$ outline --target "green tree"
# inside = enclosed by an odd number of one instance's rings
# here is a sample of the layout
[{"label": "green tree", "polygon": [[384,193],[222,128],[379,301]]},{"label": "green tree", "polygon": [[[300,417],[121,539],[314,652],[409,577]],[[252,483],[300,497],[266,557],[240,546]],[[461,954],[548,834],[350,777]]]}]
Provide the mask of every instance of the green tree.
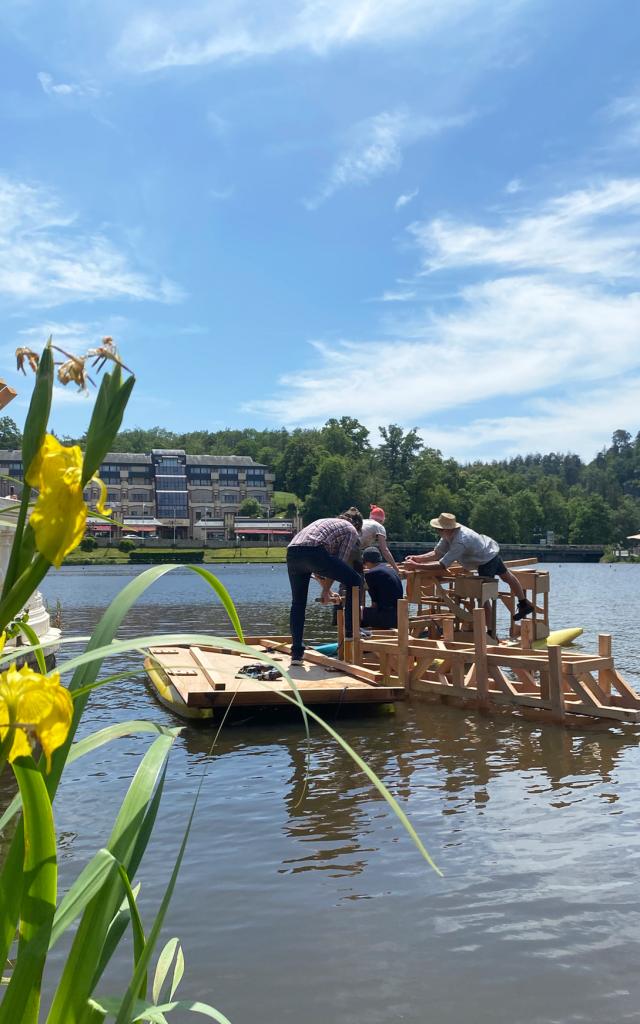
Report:
[{"label": "green tree", "polygon": [[410,505],[410,499],[404,486],[400,484],[394,484],[384,493],[383,500],[386,515],[385,524],[389,538],[393,540],[401,540],[408,539],[408,520]]},{"label": "green tree", "polygon": [[395,424],[391,424],[387,427],[379,427],[379,431],[383,441],[377,450],[377,458],[386,470],[389,480],[392,484],[407,481],[414,467],[418,453],[423,447],[423,443],[418,435],[416,427],[405,433],[401,427]]},{"label": "green tree", "polygon": [[19,449],[22,444],[22,435],[14,420],[8,416],[2,416],[0,419],[0,448],[12,450]]},{"label": "green tree", "polygon": [[495,488],[490,488],[477,498],[471,510],[470,519],[470,527],[478,532],[492,537],[500,542],[513,542],[517,535],[517,526],[510,499]]},{"label": "green tree", "polygon": [[600,495],[571,498],[569,505],[569,544],[605,544],[610,542],[612,538],[612,511]]},{"label": "green tree", "polygon": [[300,431],[293,434],[285,447],[280,467],[280,476],[279,483],[282,489],[289,491],[304,497],[309,493],[311,482],[318,469],[320,452],[318,446],[311,437],[309,432]]},{"label": "green tree", "polygon": [[325,456],[321,461],[317,472],[312,481],[308,495],[304,503],[304,518],[307,523],[320,518],[336,516],[346,509],[351,503],[347,461],[341,456]]},{"label": "green tree", "polygon": [[544,518],[541,505],[535,493],[528,488],[517,493],[510,498],[511,506],[515,517],[517,530],[517,538],[520,543],[530,543],[536,540],[543,528]]},{"label": "green tree", "polygon": [[329,419],[320,432],[321,444],[330,454],[344,455],[354,458],[359,458],[372,449],[369,442],[369,431],[355,418],[348,416],[343,416],[338,420],[334,418]]},{"label": "green tree", "polygon": [[264,508],[256,498],[248,497],[239,505],[239,515],[251,518],[260,518],[264,517],[265,512]]},{"label": "green tree", "polygon": [[612,516],[612,540],[617,543],[624,543],[629,536],[640,533],[640,501],[629,496],[625,496]]}]

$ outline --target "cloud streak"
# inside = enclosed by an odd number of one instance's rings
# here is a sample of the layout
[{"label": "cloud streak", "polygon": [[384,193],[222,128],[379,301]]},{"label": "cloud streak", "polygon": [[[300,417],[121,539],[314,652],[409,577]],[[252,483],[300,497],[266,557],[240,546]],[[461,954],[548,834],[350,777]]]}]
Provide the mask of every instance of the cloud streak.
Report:
[{"label": "cloud streak", "polygon": [[402,164],[404,149],[426,137],[434,137],[449,129],[462,126],[471,118],[469,114],[438,117],[424,117],[402,109],[394,111],[384,111],[364,120],[353,127],[349,133],[351,140],[333,164],[324,183],[316,194],[303,202],[307,209],[314,210],[344,187],[356,185],[365,185],[382,175],[399,168]]},{"label": "cloud streak", "polygon": [[158,280],[134,268],[129,255],[117,247],[104,233],[83,231],[77,223],[76,215],[65,210],[57,195],[40,184],[28,184],[0,176],[0,294],[9,299],[43,307],[60,305],[67,302],[123,299],[174,302],[182,298],[182,292],[173,282],[162,278]]},{"label": "cloud streak", "polygon": [[495,24],[509,15],[514,6],[513,0],[494,0],[490,14],[481,0],[321,0],[281,0],[276,4],[259,4],[251,0],[203,0],[187,2],[178,9],[172,3],[156,0],[135,6],[135,12],[125,24],[113,54],[117,61],[136,72],[156,71],[163,68],[192,66],[230,60],[235,61],[269,57],[283,52],[300,50],[319,56],[354,45],[389,45],[405,39],[426,39],[467,21]]}]

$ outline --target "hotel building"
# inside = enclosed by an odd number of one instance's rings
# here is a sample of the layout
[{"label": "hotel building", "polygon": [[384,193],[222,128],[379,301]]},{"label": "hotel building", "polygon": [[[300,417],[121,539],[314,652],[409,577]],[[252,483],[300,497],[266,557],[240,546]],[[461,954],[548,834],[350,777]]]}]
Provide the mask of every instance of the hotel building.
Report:
[{"label": "hotel building", "polygon": [[[242,503],[246,498],[255,498],[268,514],[273,500],[274,474],[266,467],[245,456],[188,455],[183,450],[155,449],[149,453],[108,453],[102,464],[99,473],[107,488],[107,505],[113,509],[114,518],[124,525],[118,533],[148,534],[167,539],[190,539],[203,537],[203,529],[193,530],[200,521],[232,524]],[[0,495],[9,495],[12,487],[19,495],[23,471],[20,451],[0,451],[0,473],[10,477],[15,481],[0,479]],[[84,493],[88,502],[93,505],[100,494],[97,484],[89,484]],[[92,533],[113,532],[109,525],[94,519],[89,525]]]}]

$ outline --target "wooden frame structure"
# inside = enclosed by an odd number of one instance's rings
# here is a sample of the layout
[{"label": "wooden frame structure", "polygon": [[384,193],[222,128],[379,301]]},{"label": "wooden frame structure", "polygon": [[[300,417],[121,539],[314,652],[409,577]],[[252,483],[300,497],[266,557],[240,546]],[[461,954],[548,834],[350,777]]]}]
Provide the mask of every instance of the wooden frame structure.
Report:
[{"label": "wooden frame structure", "polygon": [[[429,615],[410,620],[408,598],[398,602],[398,630],[374,632],[371,637],[344,644],[344,659],[378,672],[387,685],[394,679],[404,687],[409,697],[425,696],[464,702],[482,709],[498,708],[536,715],[548,721],[571,724],[586,718],[632,723],[640,722],[640,696],[614,666],[611,636],[600,635],[598,654],[571,651],[550,645],[546,649],[535,650],[530,647],[541,622],[523,621],[519,646],[510,646],[488,643],[484,608],[476,608],[471,612],[472,630],[462,641],[455,629],[456,615],[433,612],[433,625],[442,636],[414,636],[416,621],[422,630]],[[546,595],[541,612],[548,613],[548,589],[538,589],[536,579],[529,588],[529,593]]]}]

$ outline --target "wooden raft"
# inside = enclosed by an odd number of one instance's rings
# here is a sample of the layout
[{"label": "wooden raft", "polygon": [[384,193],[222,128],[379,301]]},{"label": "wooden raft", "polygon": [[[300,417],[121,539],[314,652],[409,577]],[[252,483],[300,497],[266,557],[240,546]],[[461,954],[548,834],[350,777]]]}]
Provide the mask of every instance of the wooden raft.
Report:
[{"label": "wooden raft", "polygon": [[284,676],[267,682],[237,673],[243,666],[257,664],[259,654],[268,653],[273,660],[287,670],[297,686],[306,705],[347,703],[352,704],[386,703],[405,698],[405,690],[395,682],[386,682],[381,674],[361,666],[347,664],[314,652],[307,653],[303,666],[290,667],[290,657],[285,638],[249,638],[255,652],[237,653],[214,647],[150,647],[148,661],[177,692],[187,708],[224,708],[231,703],[234,707],[286,705],[290,702],[282,695],[283,691],[294,693]]}]

